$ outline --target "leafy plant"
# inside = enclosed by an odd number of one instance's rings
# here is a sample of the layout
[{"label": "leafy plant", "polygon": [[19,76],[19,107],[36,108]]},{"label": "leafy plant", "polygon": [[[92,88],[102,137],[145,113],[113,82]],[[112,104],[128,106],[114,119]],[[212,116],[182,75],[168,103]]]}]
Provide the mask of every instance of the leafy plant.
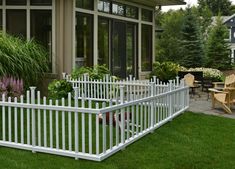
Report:
[{"label": "leafy plant", "polygon": [[33,40],[29,40],[29,41],[21,39],[17,37],[11,36],[7,34],[0,32],[0,76],[5,76],[18,78],[23,80],[26,86],[33,85],[35,85],[41,76],[42,77],[45,74],[43,73],[48,71],[48,52],[42,46],[38,44]]},{"label": "leafy plant", "polygon": [[48,89],[48,93],[50,98],[58,99],[65,98],[67,97],[69,92],[73,92],[73,88],[71,83],[66,81],[67,80],[54,80],[53,82],[49,84]]},{"label": "leafy plant", "polygon": [[159,79],[164,82],[167,82],[169,80],[175,79],[175,78],[177,75],[179,70],[181,69],[180,65],[176,64],[172,62],[165,62],[159,63],[161,62],[155,62],[153,65],[153,70],[150,75],[152,78],[152,76],[156,76]]},{"label": "leafy plant", "polygon": [[76,79],[81,77],[85,74],[89,75],[90,78],[96,80],[102,79],[106,74],[110,74],[110,72],[106,66],[107,65],[97,65],[92,68],[90,67],[83,67],[74,69],[71,75],[72,77],[72,78]]}]

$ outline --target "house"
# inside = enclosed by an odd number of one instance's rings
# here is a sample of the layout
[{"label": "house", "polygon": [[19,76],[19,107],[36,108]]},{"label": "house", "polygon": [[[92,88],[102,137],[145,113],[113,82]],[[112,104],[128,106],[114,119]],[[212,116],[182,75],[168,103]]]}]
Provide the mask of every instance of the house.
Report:
[{"label": "house", "polygon": [[175,5],[186,4],[181,0],[0,0],[0,28],[5,32],[28,39],[34,38],[48,49],[50,56],[49,60],[52,73],[59,75],[63,72],[71,72],[72,68],[83,66],[91,66],[99,64],[106,64],[114,75],[124,77],[129,74],[132,74],[139,78],[143,77],[151,71],[153,59],[155,55],[154,42],[155,26],[154,11],[156,6],[169,5]]},{"label": "house", "polygon": [[229,31],[229,35],[228,40],[231,51],[231,59],[232,63],[234,63],[235,53],[235,14],[231,15],[233,16],[226,16],[222,17],[223,21],[224,24],[228,27]]}]

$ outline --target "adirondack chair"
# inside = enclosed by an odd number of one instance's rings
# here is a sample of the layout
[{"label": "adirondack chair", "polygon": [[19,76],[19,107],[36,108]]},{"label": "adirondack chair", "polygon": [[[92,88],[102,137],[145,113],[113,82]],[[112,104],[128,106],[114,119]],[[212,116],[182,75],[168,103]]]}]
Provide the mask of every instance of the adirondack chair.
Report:
[{"label": "adirondack chair", "polygon": [[200,87],[200,85],[195,83],[195,79],[194,75],[193,75],[189,73],[184,76],[185,84],[190,87],[192,92],[191,91],[192,95],[195,95],[195,89]]},{"label": "adirondack chair", "polygon": [[[233,74],[228,76],[227,76],[224,83],[224,87],[220,90],[221,89],[217,87],[218,83],[215,83],[215,88],[212,88],[208,90],[211,92],[212,105],[212,108],[215,108],[215,103],[217,102],[221,105],[225,112],[230,114],[232,113],[231,106],[231,105],[235,103],[235,75]],[[221,83],[220,84],[221,86]]]}]

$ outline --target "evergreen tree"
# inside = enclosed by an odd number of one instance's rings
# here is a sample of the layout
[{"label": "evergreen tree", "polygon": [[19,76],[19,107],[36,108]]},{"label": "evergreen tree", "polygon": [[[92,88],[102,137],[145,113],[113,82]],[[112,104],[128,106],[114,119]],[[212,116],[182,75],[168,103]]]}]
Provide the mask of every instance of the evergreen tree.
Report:
[{"label": "evergreen tree", "polygon": [[221,69],[230,69],[231,67],[231,62],[229,54],[230,54],[229,48],[229,44],[227,43],[225,39],[226,39],[228,32],[228,30],[224,24],[223,26],[222,20],[220,16],[218,16],[216,20],[216,23],[210,30],[208,39],[207,44],[206,59],[207,57],[207,66],[212,68]]},{"label": "evergreen tree", "polygon": [[180,44],[181,34],[181,29],[183,21],[184,16],[184,12],[182,10],[179,10],[175,11],[167,11],[169,12],[163,14],[162,16],[161,23],[156,26],[162,28],[160,29],[164,29],[162,33],[157,34],[156,45],[156,60],[161,62],[166,61],[170,61],[178,63],[181,57],[181,54],[179,50],[181,43]]},{"label": "evergreen tree", "polygon": [[201,38],[199,26],[197,17],[193,14],[191,8],[187,8],[186,10],[186,14],[185,15],[181,33],[182,33],[181,46],[181,54],[182,58],[181,61],[181,65],[185,66],[186,67],[198,67],[202,66],[203,62],[203,44]]},{"label": "evergreen tree", "polygon": [[230,12],[232,11],[231,8],[231,1],[229,0],[198,0],[199,10],[201,13],[202,11],[205,7],[205,6],[209,6],[208,7],[212,12],[214,16],[217,16],[220,12],[221,14],[222,15],[229,15],[233,14]]}]

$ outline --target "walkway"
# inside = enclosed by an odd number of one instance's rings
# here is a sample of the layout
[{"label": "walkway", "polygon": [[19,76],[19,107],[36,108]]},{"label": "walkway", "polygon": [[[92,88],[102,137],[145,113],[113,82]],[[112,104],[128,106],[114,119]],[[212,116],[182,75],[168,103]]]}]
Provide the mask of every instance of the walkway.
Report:
[{"label": "walkway", "polygon": [[190,106],[189,111],[191,111],[197,113],[202,113],[206,114],[219,116],[228,118],[232,118],[235,119],[235,108],[234,106],[233,113],[234,114],[228,114],[224,113],[224,112],[220,105],[216,104],[216,108],[214,109],[211,108],[211,101],[210,97],[208,100],[208,96],[207,93],[203,92],[200,92],[200,96],[202,97],[199,97],[196,95],[192,97],[191,96],[190,102]]}]

